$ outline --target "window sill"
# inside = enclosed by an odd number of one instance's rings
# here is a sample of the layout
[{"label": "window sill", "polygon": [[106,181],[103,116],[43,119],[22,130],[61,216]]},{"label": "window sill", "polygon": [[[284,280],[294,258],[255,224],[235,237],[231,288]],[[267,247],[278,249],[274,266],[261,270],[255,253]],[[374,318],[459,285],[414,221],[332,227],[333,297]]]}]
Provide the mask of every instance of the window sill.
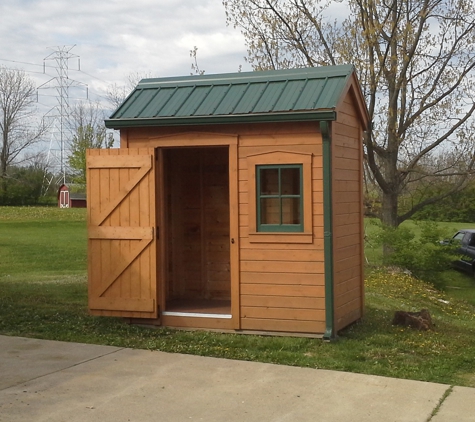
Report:
[{"label": "window sill", "polygon": [[249,233],[249,243],[294,243],[309,244],[313,243],[313,237],[312,233],[285,232],[256,232],[252,233]]}]

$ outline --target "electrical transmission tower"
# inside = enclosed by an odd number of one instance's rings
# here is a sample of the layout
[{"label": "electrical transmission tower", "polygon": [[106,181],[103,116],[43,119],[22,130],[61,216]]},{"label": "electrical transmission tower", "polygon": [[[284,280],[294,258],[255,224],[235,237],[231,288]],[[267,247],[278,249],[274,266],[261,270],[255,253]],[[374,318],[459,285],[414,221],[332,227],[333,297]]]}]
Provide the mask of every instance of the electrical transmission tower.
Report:
[{"label": "electrical transmission tower", "polygon": [[55,47],[53,52],[44,59],[44,73],[46,73],[46,60],[53,60],[55,63],[54,67],[58,75],[38,87],[38,89],[55,89],[57,103],[45,116],[46,119],[51,119],[52,132],[47,157],[47,163],[43,185],[43,192],[46,192],[49,187],[53,182],[58,185],[66,183],[67,167],[67,157],[73,134],[70,119],[70,89],[74,87],[86,88],[86,98],[87,96],[87,85],[83,83],[69,78],[69,59],[78,58],[78,70],[80,70],[80,65],[79,56],[72,54],[71,51],[76,45],[71,46],[59,46]]}]

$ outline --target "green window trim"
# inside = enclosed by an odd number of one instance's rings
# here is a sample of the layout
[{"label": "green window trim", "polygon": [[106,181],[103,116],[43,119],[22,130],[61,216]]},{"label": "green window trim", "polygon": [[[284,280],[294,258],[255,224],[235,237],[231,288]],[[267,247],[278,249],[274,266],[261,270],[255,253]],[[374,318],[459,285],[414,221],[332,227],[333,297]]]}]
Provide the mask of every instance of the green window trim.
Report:
[{"label": "green window trim", "polygon": [[257,216],[256,226],[257,232],[293,232],[295,233],[304,231],[303,165],[301,164],[280,164],[256,165],[256,218]]}]

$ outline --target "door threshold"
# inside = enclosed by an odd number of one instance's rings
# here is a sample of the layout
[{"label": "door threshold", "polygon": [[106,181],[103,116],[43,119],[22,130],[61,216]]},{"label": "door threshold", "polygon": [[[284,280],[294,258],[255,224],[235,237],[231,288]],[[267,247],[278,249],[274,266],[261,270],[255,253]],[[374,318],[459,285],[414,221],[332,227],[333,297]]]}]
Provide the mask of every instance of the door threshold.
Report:
[{"label": "door threshold", "polygon": [[164,311],[161,315],[168,316],[190,317],[207,318],[214,318],[227,319],[231,319],[233,315],[229,314],[217,314],[188,312],[178,312]]}]

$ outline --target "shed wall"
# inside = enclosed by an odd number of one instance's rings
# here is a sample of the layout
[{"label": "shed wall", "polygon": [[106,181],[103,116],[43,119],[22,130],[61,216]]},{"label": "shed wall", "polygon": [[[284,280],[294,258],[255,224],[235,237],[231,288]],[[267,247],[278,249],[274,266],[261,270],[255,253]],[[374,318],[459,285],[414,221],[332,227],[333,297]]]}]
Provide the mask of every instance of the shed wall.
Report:
[{"label": "shed wall", "polygon": [[362,317],[363,303],[363,251],[362,166],[362,127],[351,95],[347,95],[338,111],[338,121],[333,123],[332,149],[333,225],[334,277],[335,321],[337,331],[358,319]]},{"label": "shed wall", "polygon": [[[317,122],[304,123],[266,124],[213,126],[205,127],[136,128],[121,131],[121,147],[160,147],[160,141],[158,137],[183,132],[198,132],[238,134],[239,225],[240,249],[240,328],[244,330],[276,331],[302,333],[323,333],[325,328],[324,269],[323,234],[323,211],[322,144]],[[248,157],[258,154],[272,153],[276,151],[305,154],[312,156],[311,186],[312,214],[312,237],[310,243],[285,243],[286,234],[279,234],[281,241],[260,243],[249,238],[249,184],[255,181],[249,180]]]},{"label": "shed wall", "polygon": [[[241,328],[247,330],[258,330],[315,333],[323,333],[325,323],[324,286],[323,222],[322,169],[322,146],[320,134],[315,131],[303,131],[299,126],[288,126],[275,133],[251,133],[239,136],[239,183],[241,258]],[[285,239],[293,234],[277,234],[275,242],[262,243],[249,237],[249,185],[256,182],[249,179],[248,157],[257,154],[272,153],[276,151],[312,154],[312,175],[311,186],[313,209],[312,227],[313,237],[311,243],[286,243]]]}]

